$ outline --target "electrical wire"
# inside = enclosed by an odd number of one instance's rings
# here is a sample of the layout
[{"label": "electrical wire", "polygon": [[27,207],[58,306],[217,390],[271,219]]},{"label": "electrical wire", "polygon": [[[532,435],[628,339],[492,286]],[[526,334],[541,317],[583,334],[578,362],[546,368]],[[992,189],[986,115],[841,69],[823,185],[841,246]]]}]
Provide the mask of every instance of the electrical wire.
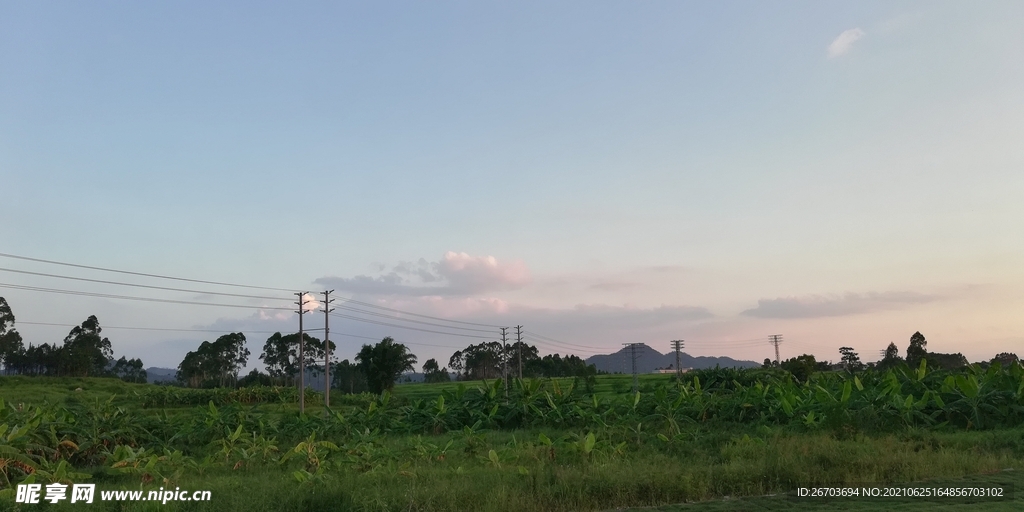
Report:
[{"label": "electrical wire", "polygon": [[[79,268],[154,278],[215,285],[288,292],[291,293],[295,290],[263,286],[194,279],[157,274],[131,271],[65,262],[22,256],[6,253],[0,253],[0,257]],[[170,288],[81,278],[7,269],[0,269],[6,271],[34,275],[110,284],[195,293],[215,295],[235,296],[245,298],[256,298],[272,300],[292,300],[278,297],[267,297]],[[379,309],[432,320],[465,325],[471,325],[481,327],[500,328],[500,326],[480,323],[453,320],[410,312],[353,299],[339,298],[339,300],[372,308]],[[446,328],[458,328],[453,326]]]},{"label": "electrical wire", "polygon": [[28,257],[4,253],[0,253],[0,257],[4,257],[29,261],[102,271],[147,277],[215,285],[288,292],[292,292],[293,290],[279,288],[231,283],[184,278],[163,275],[122,270],[78,264]]},{"label": "electrical wire", "polygon": [[[132,330],[151,331],[191,332],[223,333],[225,330],[207,329],[188,329],[166,328],[140,327],[116,326],[100,326],[104,329]],[[49,323],[43,322],[30,322],[18,320],[17,324],[48,326],[77,327],[75,324]],[[237,332],[260,334],[272,334],[281,331],[268,331],[241,329]]]},{"label": "electrical wire", "polygon": [[412,319],[405,319],[382,313],[368,311],[357,308],[348,307],[340,305],[335,305],[334,308],[349,311],[361,313],[367,315],[382,317],[398,321],[409,322],[450,329],[457,329],[475,332],[488,333],[493,333],[493,330],[488,330],[465,327],[451,326]]},{"label": "electrical wire", "polygon": [[503,326],[487,324],[453,320],[437,317],[409,312],[357,300],[340,298],[340,300],[369,307],[391,311],[418,317],[454,323],[484,327],[488,327],[496,329],[499,329]]},{"label": "electrical wire", "polygon": [[431,330],[383,322],[347,315],[336,313],[331,313],[331,316],[375,324],[404,329],[452,336],[466,337],[480,339],[492,339],[492,337],[467,334],[453,333]]},{"label": "electrical wire", "polygon": [[[167,328],[141,327],[117,326],[101,326],[104,330],[108,329],[125,330],[156,331],[189,332],[218,333],[224,333],[226,330],[208,329],[189,329]],[[72,324],[40,322],[17,321],[17,324],[66,327],[77,327],[78,325]],[[372,340],[380,340],[380,338],[332,331],[330,335],[358,338]],[[254,334],[274,334],[279,333],[282,331],[252,330],[243,328],[232,332],[238,332]],[[462,348],[453,346],[419,343],[396,340],[398,343],[426,346],[445,348],[453,348],[457,349]]]},{"label": "electrical wire", "polygon": [[0,288],[6,288],[49,293],[106,298],[152,302],[207,306],[241,308],[250,309],[279,310],[291,311],[291,308],[262,306],[211,303],[203,302],[139,297],[97,293],[28,286],[5,283],[0,283]]},{"label": "electrical wire", "polygon": [[558,340],[545,336],[539,334],[531,331],[524,330],[523,333],[549,342],[567,346],[580,348],[583,349],[591,349],[596,347],[579,345]]},{"label": "electrical wire", "polygon": [[546,349],[556,353],[561,352],[572,353],[577,352],[594,355],[606,353],[602,350],[595,349],[586,349],[588,350],[570,348],[557,346],[543,340],[541,340],[524,335],[523,340],[530,341]]},{"label": "electrical wire", "polygon": [[202,294],[209,295],[226,296],[244,298],[291,301],[291,298],[287,298],[263,296],[217,292],[157,286],[84,278],[12,269],[0,267],[0,271],[31,275],[44,277],[64,279],[105,284],[171,291]]}]

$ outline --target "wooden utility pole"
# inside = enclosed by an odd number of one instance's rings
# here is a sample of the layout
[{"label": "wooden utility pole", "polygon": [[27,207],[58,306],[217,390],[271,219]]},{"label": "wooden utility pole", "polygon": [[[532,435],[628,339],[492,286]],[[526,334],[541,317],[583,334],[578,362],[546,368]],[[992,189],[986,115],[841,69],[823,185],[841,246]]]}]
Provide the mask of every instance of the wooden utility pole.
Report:
[{"label": "wooden utility pole", "polygon": [[299,323],[299,398],[300,414],[304,414],[304,394],[305,386],[304,373],[305,369],[304,362],[304,343],[303,316],[306,312],[304,308],[309,302],[303,298],[309,292],[300,292],[296,293],[299,299],[296,303],[298,305]]},{"label": "wooden utility pole", "polygon": [[324,400],[325,409],[330,408],[330,389],[331,385],[330,376],[331,351],[329,337],[329,315],[334,309],[330,307],[330,303],[334,300],[329,297],[334,290],[330,290],[322,292],[324,296],[323,307],[325,323],[325,337],[324,341],[325,355],[325,377]]}]

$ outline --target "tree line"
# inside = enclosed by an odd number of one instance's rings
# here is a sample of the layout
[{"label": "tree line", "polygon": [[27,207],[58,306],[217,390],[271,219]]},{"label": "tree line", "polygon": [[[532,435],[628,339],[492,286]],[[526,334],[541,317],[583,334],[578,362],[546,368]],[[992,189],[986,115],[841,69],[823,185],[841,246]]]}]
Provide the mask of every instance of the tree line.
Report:
[{"label": "tree line", "polygon": [[[858,372],[871,368],[886,370],[904,365],[915,369],[924,360],[928,368],[950,370],[964,367],[970,363],[962,353],[949,353],[928,352],[926,337],[918,331],[911,336],[906,351],[906,356],[902,358],[896,344],[892,342],[887,346],[882,359],[874,363],[863,363],[852,347],[841,347],[839,351],[841,358],[839,363],[834,364],[829,361],[817,361],[813,355],[805,354],[788,359],[777,365],[769,359],[764,359],[763,368],[777,367],[788,371],[800,381],[806,381],[813,373],[825,371],[837,371]],[[994,357],[989,363],[999,362],[1005,366],[1019,360],[1015,353],[1003,352]]]},{"label": "tree line", "polygon": [[[278,332],[267,338],[259,358],[267,372],[253,371],[238,379],[238,370],[245,366],[249,352],[242,349],[245,339],[242,333],[224,335],[214,342],[203,342],[197,350],[187,354],[178,368],[177,379],[181,384],[191,387],[208,387],[266,385],[295,385],[301,365],[316,377],[324,373],[325,345],[323,341],[303,332],[304,366],[299,356],[299,333],[285,334]],[[497,342],[487,342],[469,346],[454,353],[449,360],[448,367],[441,367],[436,359],[428,359],[422,366],[424,380],[429,383],[446,382],[452,379],[473,380],[501,378],[507,370],[509,376],[518,376],[521,368],[523,377],[580,377],[592,380],[598,371],[578,356],[551,354],[540,357],[536,346],[518,342],[507,346]],[[345,360],[331,363],[331,388],[350,393],[369,391],[376,393],[393,388],[403,374],[414,371],[418,358],[404,345],[387,336],[374,345],[364,344],[352,362]],[[336,345],[330,341],[331,352],[335,353]]]},{"label": "tree line", "polygon": [[110,339],[101,336],[102,329],[96,316],[92,314],[80,325],[73,328],[60,345],[45,343],[37,346],[32,344],[25,346],[22,338],[15,328],[15,317],[5,298],[0,297],[0,365],[6,374],[80,377],[101,376],[114,376],[130,382],[146,382],[147,376],[140,359],[127,359],[123,356],[115,362]]}]

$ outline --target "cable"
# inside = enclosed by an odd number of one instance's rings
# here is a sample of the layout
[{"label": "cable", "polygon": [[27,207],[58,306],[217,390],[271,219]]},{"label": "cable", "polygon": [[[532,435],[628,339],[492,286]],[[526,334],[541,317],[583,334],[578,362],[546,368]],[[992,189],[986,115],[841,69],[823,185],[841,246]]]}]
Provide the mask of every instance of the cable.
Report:
[{"label": "cable", "polygon": [[353,299],[338,299],[344,302],[349,302],[369,307],[386,310],[429,319],[455,323],[500,329],[503,326],[487,324],[452,320],[426,315],[418,314],[378,305],[360,301]]},{"label": "cable", "polygon": [[531,341],[540,346],[546,349],[557,353],[562,352],[570,353],[577,352],[594,355],[601,354],[605,354],[605,352],[601,350],[588,349],[588,350],[556,346],[544,341],[528,336],[524,336],[523,339],[527,341]]},{"label": "cable", "polygon": [[161,290],[224,296],[259,299],[291,301],[293,299],[288,298],[261,296],[206,291],[155,286],[93,279],[59,275],[4,268],[0,267],[0,271],[47,277],[114,285],[126,286]]},{"label": "cable", "polygon": [[550,342],[573,347],[577,347],[583,349],[591,349],[596,347],[579,345],[561,341],[548,337],[541,335],[531,331],[524,330],[523,333]]},{"label": "cable", "polygon": [[212,281],[192,279],[161,275],[121,270],[77,264],[27,257],[4,253],[0,253],[0,257],[4,257],[37,262],[80,268],[147,277],[216,285],[258,289],[277,291],[291,292],[294,290],[261,286],[249,285]]},{"label": "cable", "polygon": [[213,306],[239,308],[251,309],[280,310],[291,311],[291,308],[262,306],[210,303],[202,302],[138,297],[65,290],[0,283],[0,288],[7,288],[50,293],[107,298],[142,301],[194,305]]},{"label": "cable", "polygon": [[[101,326],[102,329],[113,329],[155,331],[194,332],[225,333],[225,330],[209,329],[187,329],[165,328],[138,327],[120,326]],[[18,321],[19,324],[49,326],[72,327],[79,327],[75,324],[70,324],[39,322]],[[379,341],[380,338],[369,336],[365,336],[332,331],[331,335],[359,338]],[[230,331],[254,334],[273,334],[280,333],[280,330],[274,331],[239,329],[236,331]],[[453,346],[408,342],[397,340],[398,343],[456,349],[462,348]]]},{"label": "cable", "polygon": [[368,315],[377,316],[392,319],[398,321],[410,322],[444,328],[451,329],[459,329],[469,331],[487,333],[491,333],[494,331],[487,330],[464,327],[450,326],[417,320],[411,319],[405,319],[382,313],[367,311],[360,309],[338,305],[333,308],[356,312]]},{"label": "cable", "polygon": [[[155,331],[193,332],[202,332],[221,333],[225,332],[224,330],[208,329],[187,329],[165,328],[130,327],[126,326],[101,326],[102,329],[115,329],[132,330]],[[76,327],[79,325],[71,324],[17,321],[18,324],[50,326]],[[256,334],[272,334],[281,331],[265,331],[241,329],[237,332],[253,333]]]},{"label": "cable", "polygon": [[493,337],[487,336],[482,336],[466,334],[453,333],[437,331],[388,323],[371,320],[353,316],[335,313],[331,313],[332,316],[381,325],[404,329],[453,336],[465,337],[481,339],[490,339]]},{"label": "cable", "polygon": [[[423,343],[413,342],[404,341],[392,338],[396,342],[402,344],[408,345],[427,346],[433,347],[446,348],[460,349],[463,347],[458,347],[445,345],[427,344]],[[358,338],[373,340],[380,340],[375,337],[347,334],[342,333],[341,336],[344,336]]]},{"label": "cable", "polygon": [[[279,288],[194,279],[100,267],[22,256],[5,253],[0,253],[0,257],[4,257],[22,260],[79,268],[139,276],[188,282],[226,286],[287,292],[291,293],[295,290]],[[445,322],[484,327],[499,328],[502,326],[454,320],[409,312],[352,299],[340,299],[341,301],[418,317]],[[192,293],[201,293],[223,295],[232,295],[228,294],[157,287],[70,277],[4,269],[8,271],[86,281],[161,289],[165,289],[173,291],[184,291]],[[287,300],[279,298],[237,295],[241,297],[260,298],[276,300]]]}]

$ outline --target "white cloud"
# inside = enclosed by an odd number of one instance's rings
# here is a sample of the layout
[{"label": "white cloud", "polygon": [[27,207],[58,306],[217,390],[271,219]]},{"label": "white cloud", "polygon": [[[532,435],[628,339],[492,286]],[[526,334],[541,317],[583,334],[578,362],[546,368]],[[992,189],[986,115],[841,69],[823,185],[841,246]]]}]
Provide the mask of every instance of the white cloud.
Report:
[{"label": "white cloud", "polygon": [[834,58],[845,54],[851,49],[853,44],[864,36],[865,32],[859,28],[852,28],[843,32],[829,45],[827,50],[829,58]]},{"label": "white cloud", "polygon": [[315,311],[319,309],[321,304],[313,295],[307,293],[302,296],[302,301],[307,303],[303,305],[303,311]]}]

